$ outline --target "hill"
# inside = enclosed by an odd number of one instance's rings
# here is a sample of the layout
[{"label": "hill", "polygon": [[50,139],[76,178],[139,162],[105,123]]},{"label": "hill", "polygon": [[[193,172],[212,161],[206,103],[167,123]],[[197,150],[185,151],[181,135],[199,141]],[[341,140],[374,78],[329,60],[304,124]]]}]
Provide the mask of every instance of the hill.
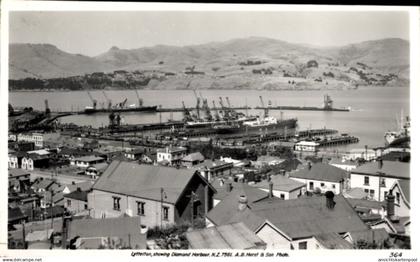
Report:
[{"label": "hill", "polygon": [[[123,70],[129,72],[141,72],[149,81],[141,81],[147,85],[142,88],[190,88],[190,83],[194,83],[193,88],[283,89],[332,88],[351,88],[358,85],[391,85],[404,86],[408,84],[409,72],[409,41],[394,38],[363,42],[339,47],[320,48],[261,37],[252,37],[241,39],[181,47],[160,45],[135,49],[121,49],[113,46],[106,52],[95,57],[90,57],[66,53],[51,45],[10,44],[10,79],[19,79],[28,77],[43,78],[55,78],[88,74],[95,72],[111,73],[116,70]],[[125,77],[118,73],[118,81],[130,81],[130,76]],[[115,83],[114,75],[109,75],[107,83]],[[146,77],[154,72],[153,77]]]}]

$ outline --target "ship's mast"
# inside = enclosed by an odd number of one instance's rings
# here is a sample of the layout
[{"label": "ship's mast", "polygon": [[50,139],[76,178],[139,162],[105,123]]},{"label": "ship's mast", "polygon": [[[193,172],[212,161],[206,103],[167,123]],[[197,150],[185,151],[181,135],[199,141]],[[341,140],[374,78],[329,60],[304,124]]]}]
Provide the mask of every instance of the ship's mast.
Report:
[{"label": "ship's mast", "polygon": [[263,96],[259,96],[262,108],[264,109],[264,118],[267,118],[269,115],[269,111],[267,106],[266,108],[262,97]]}]

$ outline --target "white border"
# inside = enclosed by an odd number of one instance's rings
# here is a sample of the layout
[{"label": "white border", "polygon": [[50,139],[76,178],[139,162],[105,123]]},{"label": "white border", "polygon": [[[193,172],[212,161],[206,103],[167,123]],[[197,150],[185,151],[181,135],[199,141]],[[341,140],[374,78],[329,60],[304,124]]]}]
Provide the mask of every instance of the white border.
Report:
[{"label": "white border", "polygon": [[[411,86],[410,95],[412,126],[413,131],[418,130],[419,114],[416,98],[420,97],[419,90],[420,86],[419,75],[419,23],[419,9],[415,7],[393,6],[339,6],[289,5],[255,5],[241,4],[237,5],[213,4],[158,3],[118,3],[68,2],[17,1],[16,1],[4,0],[1,4],[1,78],[0,100],[1,104],[0,117],[2,123],[0,130],[0,168],[1,172],[0,179],[1,190],[0,203],[0,257],[5,256],[11,258],[43,258],[43,261],[54,261],[59,259],[65,261],[72,261],[94,256],[109,261],[114,261],[117,254],[119,259],[129,260],[136,259],[151,259],[147,257],[131,257],[131,251],[112,251],[108,250],[92,251],[53,251],[49,250],[29,251],[4,250],[7,239],[7,212],[3,212],[7,209],[7,166],[6,162],[7,156],[7,115],[8,93],[7,89],[8,69],[8,45],[9,11],[16,11],[249,11],[265,11],[269,12],[282,11],[307,11],[311,12],[330,11],[352,11],[356,12],[373,11],[407,11],[410,15],[410,62]],[[330,260],[338,258],[345,261],[364,258],[368,261],[376,261],[380,258],[388,258],[391,251],[387,250],[351,251],[340,250],[342,251],[286,251],[292,257],[286,258],[264,258],[264,259],[276,261],[283,259],[298,261],[304,257],[317,260]],[[403,251],[403,258],[418,258],[419,252],[414,249],[420,246],[419,236],[418,213],[419,206],[416,201],[419,197],[419,190],[411,190],[413,199],[412,208],[412,251]],[[418,157],[419,139],[413,134],[412,139],[412,162],[411,169],[412,179],[411,186],[419,184]],[[183,261],[187,258],[179,257],[170,257],[175,261]],[[245,259],[251,261],[257,259],[249,257]],[[200,260],[208,260],[212,258],[200,258]],[[162,259],[154,256],[153,260]]]}]

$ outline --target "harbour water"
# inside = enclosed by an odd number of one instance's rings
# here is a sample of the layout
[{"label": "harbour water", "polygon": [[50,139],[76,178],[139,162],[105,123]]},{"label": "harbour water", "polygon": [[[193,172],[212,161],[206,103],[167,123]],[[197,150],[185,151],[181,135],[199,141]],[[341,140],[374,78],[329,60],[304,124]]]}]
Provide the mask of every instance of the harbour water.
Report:
[{"label": "harbour water", "polygon": [[[229,97],[232,106],[242,106],[247,105],[253,107],[260,105],[259,95],[263,97],[266,106],[270,99],[273,106],[281,105],[300,106],[321,106],[324,94],[329,94],[334,101],[334,107],[338,108],[345,107],[352,107],[350,112],[296,111],[283,111],[283,118],[298,118],[299,131],[311,128],[327,128],[336,129],[341,133],[346,133],[359,137],[361,141],[357,144],[347,145],[345,149],[360,148],[366,145],[370,147],[380,146],[384,144],[384,132],[397,129],[397,121],[403,111],[405,115],[409,115],[409,108],[410,92],[409,88],[393,87],[362,87],[357,90],[299,91],[265,91],[243,90],[202,90],[198,93],[208,99],[210,106],[213,99],[219,107],[219,97]],[[14,106],[21,107],[30,106],[36,109],[44,110],[44,100],[48,98],[49,106],[54,111],[82,110],[87,106],[91,106],[91,102],[86,91],[73,91],[71,92],[9,92],[9,102]],[[195,107],[196,99],[192,90],[139,90],[145,105],[160,105],[164,107],[181,107],[183,100],[188,107]],[[132,112],[121,114],[126,124],[155,123],[171,119],[178,120],[182,119],[182,113],[155,113]],[[93,115],[76,115],[60,118],[61,123],[74,123],[80,125],[89,125],[96,127],[108,125],[108,114],[95,114]],[[138,103],[134,90],[111,90],[106,92],[107,96],[111,99],[113,104],[121,102],[127,98],[127,105]],[[98,102],[99,107],[106,107],[107,103],[102,91],[89,91]],[[280,118],[282,113],[277,110],[271,110],[270,115]],[[248,110],[248,114],[253,115],[262,114],[262,110]]]}]

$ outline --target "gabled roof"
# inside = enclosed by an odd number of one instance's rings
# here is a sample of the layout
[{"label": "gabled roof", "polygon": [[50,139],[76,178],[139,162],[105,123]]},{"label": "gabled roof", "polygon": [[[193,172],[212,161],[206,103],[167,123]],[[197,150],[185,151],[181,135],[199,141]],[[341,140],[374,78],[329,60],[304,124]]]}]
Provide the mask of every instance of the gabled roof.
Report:
[{"label": "gabled roof", "polygon": [[170,153],[182,152],[188,150],[184,147],[169,147],[165,148],[159,149],[156,151],[159,153],[166,153],[166,149]]},{"label": "gabled roof", "polygon": [[70,192],[76,191],[78,187],[79,189],[80,187],[81,191],[87,191],[91,189],[93,185],[93,182],[91,181],[86,181],[78,183],[77,183],[66,185]]},{"label": "gabled roof", "polygon": [[372,200],[362,199],[350,198],[346,198],[346,199],[352,207],[362,207],[372,209],[381,209],[381,208],[386,206],[386,202],[384,201],[380,202]]},{"label": "gabled roof", "polygon": [[343,191],[343,196],[345,196],[347,198],[364,199],[366,199],[367,198],[369,194],[365,192],[363,188],[356,187],[348,189],[344,193]]},{"label": "gabled roof", "polygon": [[[271,180],[273,183],[273,190],[283,191],[286,192],[290,192],[295,190],[306,186],[306,184],[297,181],[286,177],[281,175],[274,175],[276,176],[271,176]],[[251,186],[260,188],[269,189],[269,181],[265,180],[254,184]]]},{"label": "gabled roof", "polygon": [[258,216],[266,219],[293,239],[308,237],[326,233],[342,233],[350,231],[365,230],[367,227],[348,203],[341,195],[337,195],[334,199],[336,203],[333,209],[326,208],[326,197],[312,197],[287,200],[281,200],[263,201],[252,205],[251,210]]},{"label": "gabled roof", "polygon": [[99,246],[94,246],[86,247],[83,242],[83,238],[108,237],[112,238],[116,237],[120,238],[128,246],[130,241],[133,249],[146,249],[146,234],[140,234],[140,219],[137,217],[119,217],[117,218],[95,219],[76,219],[71,222],[69,226],[69,239],[72,239],[78,235],[82,240],[81,248],[99,248]]},{"label": "gabled roof", "polygon": [[359,174],[372,175],[377,176],[379,172],[383,174],[381,176],[398,178],[399,179],[410,179],[410,164],[402,162],[394,161],[382,161],[382,165],[381,169],[378,162],[369,162],[362,165],[351,171],[352,174]]},{"label": "gabled roof", "polygon": [[352,244],[342,238],[339,234],[335,233],[322,233],[324,234],[319,234],[314,236],[317,241],[324,247],[328,249],[353,249],[353,248]]},{"label": "gabled roof", "polygon": [[242,223],[234,223],[231,224],[191,231],[186,233],[186,236],[189,242],[192,249],[254,249],[265,247],[266,245],[259,237]]},{"label": "gabled roof", "polygon": [[391,191],[398,184],[402,194],[405,199],[409,204],[410,202],[410,181],[408,180],[399,180],[394,183],[395,184],[391,187]]},{"label": "gabled roof", "polygon": [[331,165],[322,163],[316,163],[311,166],[310,170],[308,167],[290,173],[290,177],[314,180],[333,182],[340,182],[347,178],[347,174],[346,171]]},{"label": "gabled roof", "polygon": [[190,154],[189,154],[183,158],[182,157],[182,161],[189,162],[200,161],[204,161],[205,158],[204,157],[200,152],[195,152]]},{"label": "gabled roof", "polygon": [[[199,176],[206,183],[204,179],[196,171],[189,169],[178,169],[169,167],[145,165],[141,165],[133,162],[118,161],[114,160],[108,167],[92,187],[93,189],[126,195],[158,201],[161,201],[161,187],[164,191],[166,196],[164,202],[175,204],[194,175]],[[210,186],[210,189],[214,190],[214,188]]]}]

